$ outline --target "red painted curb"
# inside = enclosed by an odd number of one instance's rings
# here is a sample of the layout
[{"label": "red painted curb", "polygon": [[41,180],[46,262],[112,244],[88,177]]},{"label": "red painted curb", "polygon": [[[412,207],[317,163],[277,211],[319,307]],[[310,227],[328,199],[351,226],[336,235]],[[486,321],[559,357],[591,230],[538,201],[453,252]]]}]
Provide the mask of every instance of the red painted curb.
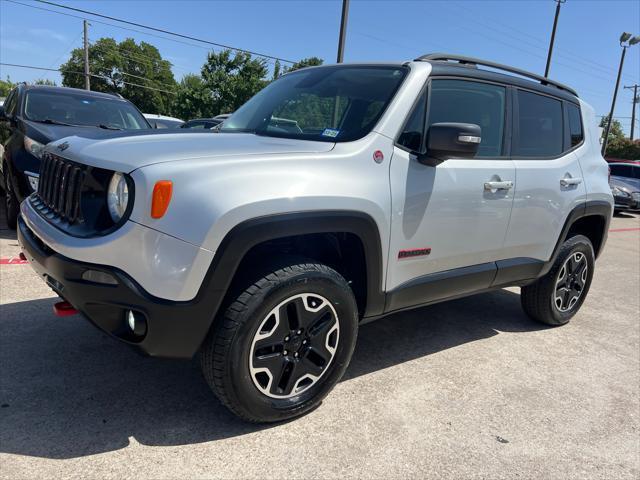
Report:
[{"label": "red painted curb", "polygon": [[622,228],[618,229],[610,229],[609,232],[620,232],[635,231],[639,231],[640,229],[640,228]]},{"label": "red painted curb", "polygon": [[17,257],[4,258],[0,258],[0,265],[15,265],[28,264],[27,260],[24,260],[16,256]]}]

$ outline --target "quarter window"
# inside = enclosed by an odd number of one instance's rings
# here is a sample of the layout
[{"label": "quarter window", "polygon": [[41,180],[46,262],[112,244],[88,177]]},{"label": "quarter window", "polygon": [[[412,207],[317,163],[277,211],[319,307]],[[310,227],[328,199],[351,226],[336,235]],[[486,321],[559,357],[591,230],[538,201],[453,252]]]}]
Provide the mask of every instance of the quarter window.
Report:
[{"label": "quarter window", "polygon": [[581,143],[584,137],[583,134],[580,110],[578,106],[568,103],[567,104],[569,123],[569,127],[571,147],[573,147]]},{"label": "quarter window", "polygon": [[524,91],[518,90],[517,94],[518,102],[518,134],[513,146],[513,155],[521,157],[547,157],[560,155],[563,150],[563,118],[561,102],[552,98]]},{"label": "quarter window", "polygon": [[428,110],[428,126],[438,123],[452,122],[476,124],[480,126],[482,139],[476,157],[500,157],[503,153],[503,144],[505,117],[506,88],[498,85],[462,80],[442,80],[432,81]]},{"label": "quarter window", "polygon": [[422,145],[422,139],[424,136],[424,128],[426,113],[426,92],[421,95],[410,116],[398,140],[398,144],[410,150],[410,151],[419,152]]}]

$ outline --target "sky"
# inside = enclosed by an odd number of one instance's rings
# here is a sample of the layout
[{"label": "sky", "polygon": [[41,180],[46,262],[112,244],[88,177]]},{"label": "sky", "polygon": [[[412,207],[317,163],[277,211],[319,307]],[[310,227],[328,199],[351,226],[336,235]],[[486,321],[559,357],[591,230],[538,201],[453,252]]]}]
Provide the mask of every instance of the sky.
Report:
[{"label": "sky", "polygon": [[[543,74],[556,3],[552,0],[450,0],[446,1],[350,0],[344,62],[408,60],[429,52],[446,52],[478,57]],[[330,63],[335,63],[342,2],[338,0],[306,1],[271,1],[103,0],[81,1],[53,0],[59,3],[294,61],[315,55]],[[550,77],[572,87],[601,115],[609,113],[621,50],[617,39],[624,30],[640,36],[640,0],[565,0],[560,13]],[[0,0],[0,62],[55,68],[67,60],[72,49],[82,45],[82,19],[33,8],[39,7],[79,16],[83,15],[27,0],[14,0],[32,7]],[[106,36],[122,40],[128,37],[154,44],[171,64],[177,81],[187,73],[199,73],[210,46],[151,32],[124,30],[131,27],[96,17],[89,28],[90,42]],[[628,132],[630,124],[632,92],[621,87],[640,83],[640,47],[639,43],[627,52],[615,114]],[[31,81],[44,77],[61,83],[59,73],[0,66],[0,78],[15,81]],[[636,132],[640,132],[640,122],[636,120]]]}]

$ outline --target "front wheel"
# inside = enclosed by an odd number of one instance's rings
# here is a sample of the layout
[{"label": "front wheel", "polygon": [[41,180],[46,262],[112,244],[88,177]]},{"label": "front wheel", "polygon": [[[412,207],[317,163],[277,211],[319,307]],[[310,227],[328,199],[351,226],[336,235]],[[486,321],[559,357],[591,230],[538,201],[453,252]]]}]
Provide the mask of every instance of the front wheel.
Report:
[{"label": "front wheel", "polygon": [[341,378],[349,363],[356,341],[358,321],[356,302],[351,289],[343,277],[334,270],[322,264],[296,262],[282,268],[275,268],[236,296],[221,317],[217,319],[201,351],[201,366],[207,382],[223,404],[243,419],[254,422],[275,422],[299,416],[316,407]]},{"label": "front wheel", "polygon": [[577,312],[587,296],[593,276],[595,263],[595,257],[592,244],[588,238],[580,234],[565,241],[561,247],[552,267],[549,272],[534,283],[521,288],[521,302],[524,310],[533,319],[546,324],[556,326],[566,324]]},{"label": "front wheel", "polygon": [[7,223],[9,228],[15,230],[17,227],[17,221],[19,213],[19,203],[14,191],[6,164],[5,164],[3,169],[5,188],[5,193],[4,197]]}]

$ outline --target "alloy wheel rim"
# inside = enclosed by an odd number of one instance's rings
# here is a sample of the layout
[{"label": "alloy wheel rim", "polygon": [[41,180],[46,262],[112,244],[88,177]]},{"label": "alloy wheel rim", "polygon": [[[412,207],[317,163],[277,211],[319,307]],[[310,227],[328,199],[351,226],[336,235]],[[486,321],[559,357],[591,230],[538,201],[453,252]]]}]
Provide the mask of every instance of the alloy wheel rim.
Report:
[{"label": "alloy wheel rim", "polygon": [[338,316],[332,304],[323,296],[312,293],[304,293],[289,297],[270,311],[262,321],[254,336],[249,353],[249,361],[250,373],[253,383],[260,392],[269,397],[282,399],[291,398],[304,392],[316,384],[326,372],[334,357],[338,346],[340,330]]},{"label": "alloy wheel rim", "polygon": [[559,272],[554,291],[554,306],[561,312],[566,312],[572,309],[580,299],[583,293],[586,283],[588,271],[588,266],[586,256],[580,252],[575,252],[567,258]]}]

